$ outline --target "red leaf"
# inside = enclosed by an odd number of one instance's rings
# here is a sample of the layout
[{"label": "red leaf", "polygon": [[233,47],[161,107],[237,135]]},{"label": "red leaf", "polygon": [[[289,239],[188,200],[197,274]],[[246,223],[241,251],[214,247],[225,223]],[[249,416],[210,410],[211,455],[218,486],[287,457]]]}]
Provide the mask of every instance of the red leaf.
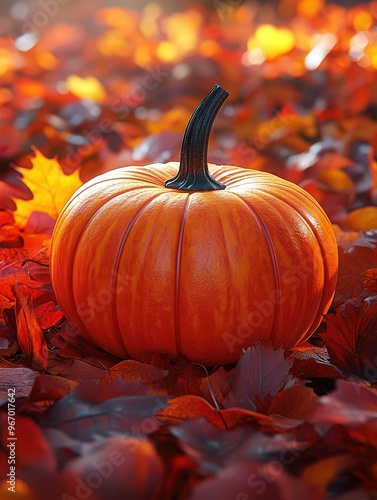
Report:
[{"label": "red leaf", "polygon": [[48,372],[51,374],[60,376],[74,381],[81,382],[88,380],[98,382],[103,378],[106,372],[106,368],[101,366],[101,360],[99,359],[95,365],[91,364],[90,361],[86,360],[63,358],[56,358],[49,361]]},{"label": "red leaf", "polygon": [[38,322],[37,316],[32,301],[29,289],[24,285],[16,285],[15,290],[16,300],[17,340],[25,356],[42,368],[47,369],[48,361],[48,349],[43,336],[43,332]]},{"label": "red leaf", "polygon": [[45,411],[57,401],[71,393],[78,386],[78,382],[73,381],[62,377],[45,374],[38,374],[34,372],[37,375],[32,388],[28,396],[28,399],[24,401],[21,407],[23,411],[27,410],[29,414],[32,413],[41,413]]},{"label": "red leaf", "polygon": [[168,372],[167,370],[162,370],[154,366],[134,360],[126,360],[115,365],[109,369],[101,381],[101,385],[105,386],[120,377],[127,383],[138,381],[146,385],[152,385],[167,376]]},{"label": "red leaf", "polygon": [[291,372],[294,376],[305,379],[320,377],[339,378],[340,374],[336,367],[331,364],[329,360],[329,356],[326,347],[318,347],[307,343],[294,349],[293,352],[294,363]]},{"label": "red leaf", "polygon": [[373,268],[375,269],[370,269],[361,274],[365,279],[363,285],[365,290],[369,292],[371,294],[377,294],[377,268]]},{"label": "red leaf", "polygon": [[331,362],[341,369],[344,374],[349,375],[353,374],[371,381],[377,381],[377,346],[376,342],[377,322],[377,294],[364,299],[360,298],[351,299],[341,306],[336,312],[336,316],[330,315],[326,315],[327,327],[327,333],[322,335],[328,350]]},{"label": "red leaf", "polygon": [[23,243],[23,239],[21,234],[19,230],[15,225],[14,217],[9,212],[5,211],[0,211],[0,247],[5,248],[22,247]]},{"label": "red leaf", "polygon": [[369,243],[365,243],[365,246],[357,243],[346,251],[339,248],[339,269],[338,278],[335,295],[332,306],[334,310],[349,299],[357,296],[363,291],[365,279],[364,272],[377,267],[377,247]]},{"label": "red leaf", "polygon": [[315,394],[313,390],[303,385],[296,384],[295,386],[284,389],[279,392],[272,401],[268,411],[269,414],[277,414],[292,419],[296,419],[304,421],[309,419],[313,414],[317,406],[318,397]]},{"label": "red leaf", "polygon": [[35,309],[38,321],[42,330],[46,330],[52,327],[57,325],[64,315],[63,312],[58,309],[53,301],[49,301],[42,304]]},{"label": "red leaf", "polygon": [[189,419],[205,418],[209,422],[221,429],[230,429],[238,425],[247,424],[255,424],[272,432],[292,428],[298,425],[297,421],[293,421],[277,417],[271,417],[252,411],[239,408],[233,408],[218,410],[214,408],[204,399],[198,396],[192,395],[188,395],[169,399],[169,406],[165,409],[158,411],[156,414],[159,420],[174,425],[184,420]]},{"label": "red leaf", "polygon": [[317,427],[321,429],[330,427],[328,424],[341,424],[349,427],[362,425],[375,422],[377,411],[377,391],[362,384],[344,380],[337,381],[337,388],[330,395],[321,397],[318,404],[317,409],[311,421],[315,423]]}]

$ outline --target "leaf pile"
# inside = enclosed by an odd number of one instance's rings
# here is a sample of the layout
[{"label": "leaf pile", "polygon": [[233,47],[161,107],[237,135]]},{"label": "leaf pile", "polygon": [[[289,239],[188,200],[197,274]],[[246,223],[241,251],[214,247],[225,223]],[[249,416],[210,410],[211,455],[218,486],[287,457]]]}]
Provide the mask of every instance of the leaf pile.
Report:
[{"label": "leaf pile", "polygon": [[[0,65],[0,271],[0,496],[9,499],[8,388],[16,389],[16,489],[19,498],[38,499],[215,499],[369,499],[377,496],[377,106],[375,92],[377,81],[376,2],[348,8],[318,0],[281,1],[274,7],[266,3],[215,1],[178,10],[151,3],[137,11],[84,0],[75,3],[51,2],[47,10],[21,2],[1,6]],[[302,186],[321,203],[334,225],[338,240],[340,267],[336,293],[330,310],[309,342],[289,352],[274,349],[267,343],[258,343],[247,349],[236,365],[211,368],[164,356],[146,357],[145,361],[121,360],[84,341],[58,308],[49,277],[49,240],[60,209],[81,183],[103,172],[122,166],[177,160],[183,131],[195,106],[217,81],[232,94],[217,119],[208,160],[272,172]]]}]

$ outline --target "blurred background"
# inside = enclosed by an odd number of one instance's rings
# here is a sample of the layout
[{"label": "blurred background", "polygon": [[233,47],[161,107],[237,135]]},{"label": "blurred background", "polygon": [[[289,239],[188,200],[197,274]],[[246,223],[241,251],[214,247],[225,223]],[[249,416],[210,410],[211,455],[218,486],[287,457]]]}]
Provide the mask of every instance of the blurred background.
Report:
[{"label": "blurred background", "polygon": [[376,177],[375,154],[377,139],[376,71],[377,67],[377,2],[326,2],[322,0],[279,0],[268,2],[226,0],[166,2],[102,0],[39,0],[33,1],[0,2],[0,139],[0,201],[3,208],[11,208],[4,189],[22,196],[22,185],[12,172],[12,165],[29,166],[33,146],[50,158],[56,155],[67,175],[78,168],[83,182],[102,172],[121,166],[178,160],[182,135],[192,111],[215,83],[219,83],[231,93],[215,124],[209,154],[209,160],[269,171],[300,184],[322,203],[334,223],[344,224],[349,211],[376,203]]}]

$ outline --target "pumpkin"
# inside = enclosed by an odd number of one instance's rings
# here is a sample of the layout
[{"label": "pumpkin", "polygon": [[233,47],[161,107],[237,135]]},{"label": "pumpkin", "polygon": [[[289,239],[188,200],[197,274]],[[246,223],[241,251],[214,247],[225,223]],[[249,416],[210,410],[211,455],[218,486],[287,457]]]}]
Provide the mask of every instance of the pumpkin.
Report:
[{"label": "pumpkin", "polygon": [[60,307],[85,339],[120,357],[130,357],[141,360],[148,353],[166,353],[173,357],[182,355],[190,360],[210,366],[238,361],[243,349],[261,340],[269,340],[275,348],[282,346],[289,349],[306,340],[319,325],[333,298],[337,275],[337,244],[332,226],[321,206],[302,188],[271,174],[235,166],[207,164],[207,150],[210,130],[216,115],[229,93],[217,84],[196,109],[185,131],[180,161],[139,167],[124,167],[102,174],[83,185],[68,202],[59,217],[54,230],[51,251],[52,282]]}]

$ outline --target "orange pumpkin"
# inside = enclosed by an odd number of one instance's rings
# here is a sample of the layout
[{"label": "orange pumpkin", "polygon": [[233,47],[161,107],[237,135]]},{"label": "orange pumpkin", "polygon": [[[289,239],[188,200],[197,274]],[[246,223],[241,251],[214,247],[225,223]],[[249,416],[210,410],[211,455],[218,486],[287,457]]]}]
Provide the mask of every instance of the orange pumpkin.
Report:
[{"label": "orange pumpkin", "polygon": [[58,302],[69,320],[78,326],[83,337],[115,355],[140,359],[147,353],[167,353],[174,357],[182,354],[192,361],[213,365],[237,361],[243,349],[260,340],[271,340],[274,346],[292,347],[306,340],[318,326],[333,297],[337,274],[337,245],[332,226],[319,204],[300,187],[270,174],[234,166],[207,164],[208,138],[213,121],[228,93],[217,84],[194,112],[185,133],[180,163],[155,164],[142,167],[124,167],[101,175],[84,184],[69,201],[61,213],[54,230],[51,253],[52,280]]}]

